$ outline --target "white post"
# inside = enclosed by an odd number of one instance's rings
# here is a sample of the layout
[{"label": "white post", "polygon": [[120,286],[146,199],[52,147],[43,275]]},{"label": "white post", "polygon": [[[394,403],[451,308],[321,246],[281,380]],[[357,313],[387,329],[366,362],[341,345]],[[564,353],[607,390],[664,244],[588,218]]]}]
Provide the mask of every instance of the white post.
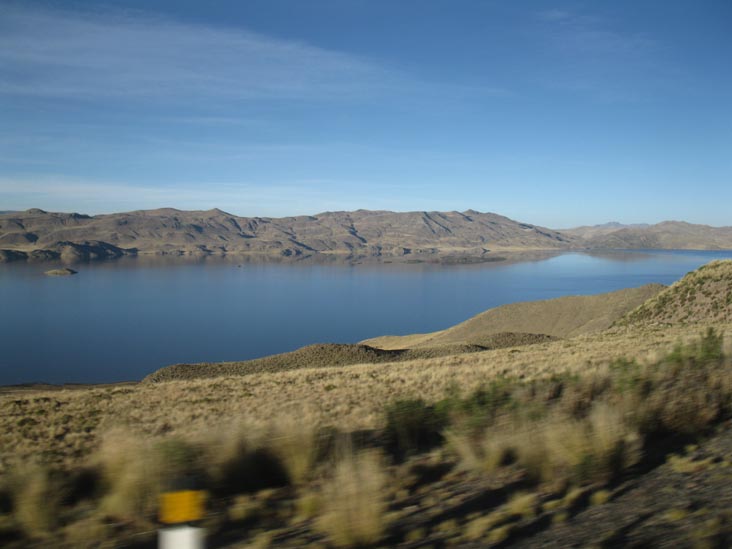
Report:
[{"label": "white post", "polygon": [[158,538],[159,542],[159,549],[204,549],[204,529],[185,525],[180,526],[172,526],[160,529]]}]

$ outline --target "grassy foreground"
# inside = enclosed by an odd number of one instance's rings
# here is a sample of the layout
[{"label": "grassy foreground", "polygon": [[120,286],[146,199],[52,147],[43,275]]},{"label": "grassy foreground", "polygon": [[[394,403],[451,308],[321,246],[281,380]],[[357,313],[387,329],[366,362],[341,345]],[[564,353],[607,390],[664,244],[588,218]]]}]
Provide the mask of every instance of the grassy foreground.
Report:
[{"label": "grassy foreground", "polygon": [[[3,473],[0,491],[0,539],[9,546],[49,546],[51,538],[70,547],[132,545],[153,539],[158,494],[179,476],[193,477],[210,493],[206,525],[214,540],[232,535],[260,546],[318,544],[325,546],[414,543],[426,539],[439,543],[497,543],[521,538],[540,516],[561,524],[581,498],[600,504],[616,483],[666,459],[666,455],[706,435],[732,414],[732,378],[721,330],[709,329],[692,341],[643,362],[623,358],[581,369],[579,364],[550,372],[545,367],[512,376],[485,368],[467,388],[459,389],[451,376],[419,399],[394,389],[364,404],[366,420],[337,422],[338,408],[330,408],[326,396],[351,391],[362,383],[366,386],[407,383],[391,369],[405,365],[360,367],[343,386],[319,385],[324,408],[304,414],[287,413],[286,398],[275,421],[265,419],[273,408],[245,415],[241,423],[225,425],[216,420],[231,413],[214,404],[236,400],[253,380],[229,379],[169,383],[159,386],[3,396]],[[336,374],[330,369],[274,374],[265,391],[299,383],[315,387],[312,376]],[[440,498],[446,494],[457,511],[445,514]],[[422,370],[424,383],[436,379],[438,368]],[[446,374],[465,365],[442,366],[438,369]],[[180,402],[178,410],[164,409],[171,402]]]}]

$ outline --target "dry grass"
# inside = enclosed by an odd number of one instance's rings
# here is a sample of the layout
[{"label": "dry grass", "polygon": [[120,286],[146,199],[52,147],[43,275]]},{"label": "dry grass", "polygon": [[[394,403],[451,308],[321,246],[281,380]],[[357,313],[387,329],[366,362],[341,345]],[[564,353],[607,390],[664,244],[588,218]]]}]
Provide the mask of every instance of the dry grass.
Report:
[{"label": "dry grass", "polygon": [[64,540],[68,546],[81,549],[100,547],[101,542],[111,536],[113,532],[111,527],[98,515],[91,515],[68,525],[64,529]]},{"label": "dry grass", "polygon": [[154,516],[157,506],[158,498],[163,489],[163,481],[162,477],[164,466],[161,456],[154,451],[150,441],[143,440],[125,431],[115,430],[108,433],[104,438],[96,455],[97,464],[102,473],[105,484],[105,496],[99,505],[104,513],[114,518],[126,520],[151,520]]},{"label": "dry grass", "polygon": [[384,470],[381,456],[373,452],[363,452],[355,455],[350,454],[345,456],[336,464],[333,477],[327,481],[322,490],[322,506],[317,522],[317,528],[327,534],[332,543],[338,546],[354,546],[375,543],[382,537],[386,526],[386,503],[384,497],[387,480]]},{"label": "dry grass", "polygon": [[[294,484],[301,484],[306,481],[312,470],[318,453],[318,432],[314,424],[309,423],[305,420],[290,416],[279,419],[271,429],[267,443],[274,456],[280,460],[286,471],[290,480]],[[301,416],[307,418],[307,414]]]},{"label": "dry grass", "polygon": [[447,436],[448,445],[457,456],[463,468],[480,473],[492,472],[513,458],[534,479],[540,482],[562,483],[595,481],[604,482],[636,463],[640,458],[640,437],[637,432],[626,424],[620,412],[603,402],[594,405],[585,419],[573,419],[557,411],[547,418],[522,423],[508,420],[492,425],[476,436],[463,432],[449,432]]},{"label": "dry grass", "polygon": [[142,383],[153,383],[215,378],[227,376],[239,376],[291,371],[299,369],[340,367],[357,364],[378,364],[420,360],[479,352],[487,350],[536,344],[556,340],[554,336],[526,333],[499,333],[485,335],[478,341],[467,343],[447,343],[421,348],[382,349],[360,344],[315,344],[287,353],[273,355],[262,358],[238,362],[177,364],[162,368],[144,378]]},{"label": "dry grass", "polygon": [[532,429],[524,431],[515,450],[519,461],[535,479],[547,482],[605,482],[638,461],[640,448],[640,437],[634,429],[626,425],[617,411],[604,404],[599,404],[592,411],[586,420],[574,420],[556,416],[538,424]]},{"label": "dry grass", "polygon": [[688,274],[668,288],[635,309],[619,322],[626,325],[694,323],[707,322],[730,322],[732,318],[732,260],[721,260],[711,262]]},{"label": "dry grass", "polygon": [[533,518],[537,512],[539,499],[537,493],[519,492],[511,496],[511,497],[506,505],[506,508],[509,514],[525,518]]},{"label": "dry grass", "polygon": [[464,430],[451,430],[446,433],[447,447],[457,456],[460,466],[465,470],[489,474],[497,470],[502,465],[511,458],[517,444],[516,425],[511,424],[507,425],[498,425],[477,435]]},{"label": "dry grass", "polygon": [[46,536],[58,527],[62,498],[62,489],[58,480],[53,478],[47,468],[34,463],[29,463],[14,470],[11,474],[9,483],[13,494],[13,508],[15,520],[28,537],[34,538]]},{"label": "dry grass", "polygon": [[[666,329],[618,330],[564,341],[553,342],[521,348],[520,353],[504,349],[451,357],[381,365],[358,365],[341,368],[302,370],[254,376],[93,389],[10,393],[0,394],[0,474],[14,463],[40,455],[52,466],[75,466],[99,446],[100,435],[116,427],[125,427],[137,435],[148,438],[177,433],[188,435],[210,432],[212,426],[230,422],[233,417],[248,426],[264,429],[277,417],[297,415],[307,407],[307,421],[316,425],[337,425],[343,430],[381,428],[384,420],[383,409],[385,403],[417,396],[428,402],[439,401],[456,383],[466,392],[476,389],[497,376],[511,374],[527,380],[545,378],[564,372],[588,374],[605,370],[613,357],[622,356],[648,362],[672,350],[677,341],[697,336],[699,328],[674,327]],[[719,327],[732,341],[732,324]],[[730,384],[729,380],[720,376],[719,382]]]},{"label": "dry grass", "polygon": [[510,516],[505,509],[501,509],[487,515],[481,516],[470,521],[466,525],[463,537],[468,541],[474,542],[486,537],[490,531],[498,526],[503,524],[510,520]]},{"label": "dry grass", "polygon": [[590,498],[590,503],[593,505],[602,505],[606,503],[610,500],[611,494],[608,490],[600,490],[592,494]]},{"label": "dry grass", "polygon": [[656,284],[590,296],[569,296],[547,300],[507,304],[488,310],[453,327],[430,334],[418,334],[400,337],[390,336],[365,340],[367,344],[390,349],[412,347],[423,348],[437,345],[467,343],[478,343],[500,333],[546,334],[555,337],[572,337],[605,329],[625,314],[639,306],[662,290],[663,286]]}]

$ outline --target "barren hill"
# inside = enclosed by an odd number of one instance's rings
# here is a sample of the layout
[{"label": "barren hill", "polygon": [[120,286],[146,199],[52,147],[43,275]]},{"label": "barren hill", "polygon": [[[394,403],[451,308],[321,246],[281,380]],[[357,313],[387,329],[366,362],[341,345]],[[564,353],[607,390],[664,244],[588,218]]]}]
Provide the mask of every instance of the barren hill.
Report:
[{"label": "barren hill", "polygon": [[679,221],[666,221],[658,224],[648,226],[640,225],[613,226],[609,224],[604,226],[586,227],[580,227],[573,229],[563,230],[562,233],[572,237],[584,240],[586,246],[590,248],[623,249],[732,249],[732,227],[714,227],[706,225],[692,224]]},{"label": "barren hill", "polygon": [[[458,212],[397,212],[381,211],[327,212],[316,215],[281,218],[239,217],[217,209],[206,211],[183,211],[167,208],[155,210],[92,216],[78,214],[52,213],[37,209],[0,215],[0,260],[25,258],[40,259],[54,258],[73,259],[75,253],[68,248],[76,246],[82,259],[129,254],[216,254],[261,254],[294,257],[319,254],[398,257],[424,255],[481,257],[494,250],[548,250],[569,248],[574,239],[551,230],[520,222],[495,214],[472,211]],[[90,245],[97,248],[94,256],[83,253]]]},{"label": "barren hill", "polygon": [[538,250],[590,249],[732,249],[732,227],[714,227],[671,221],[650,226],[613,223],[558,231],[516,221],[500,215],[469,210],[462,212],[400,212],[359,210],[351,212],[326,212],[315,215],[279,218],[235,216],[218,209],[203,211],[183,211],[169,208],[92,216],[74,213],[56,213],[35,209],[19,212],[0,213],[0,261],[61,259],[69,261],[116,257],[139,254],[207,255],[248,254],[267,257],[298,258],[308,256],[411,258],[433,257],[448,261],[499,259],[495,252]]},{"label": "barren hill", "polygon": [[621,229],[644,229],[649,227],[651,225],[645,223],[633,224],[624,224],[612,221],[606,223],[594,225],[582,226],[566,229],[560,229],[558,230],[564,234],[576,236],[585,239],[601,235],[606,235],[617,231]]},{"label": "barren hill", "polygon": [[367,340],[361,343],[385,349],[425,347],[448,344],[479,344],[484,339],[500,332],[515,332],[541,334],[564,338],[601,330],[609,327],[618,319],[660,292],[665,287],[659,284],[650,284],[637,288],[627,289],[597,295],[564,297],[547,300],[509,304],[490,309],[448,329],[432,333],[403,336],[386,336]]},{"label": "barren hill", "polygon": [[691,272],[634,310],[618,321],[619,325],[695,323],[715,323],[732,321],[732,259],[722,261],[714,261]]}]

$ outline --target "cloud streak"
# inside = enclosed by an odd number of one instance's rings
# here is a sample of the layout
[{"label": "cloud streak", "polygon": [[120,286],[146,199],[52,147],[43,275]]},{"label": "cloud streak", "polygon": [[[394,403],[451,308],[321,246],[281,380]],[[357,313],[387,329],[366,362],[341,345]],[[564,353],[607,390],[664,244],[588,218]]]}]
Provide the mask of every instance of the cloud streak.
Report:
[{"label": "cloud streak", "polygon": [[189,99],[199,97],[217,97],[221,99],[292,98],[304,99],[350,97],[387,90],[390,86],[399,85],[400,76],[365,59],[299,42],[275,39],[251,32],[166,20],[145,15],[96,14],[23,8],[17,5],[0,7],[0,94],[36,97],[71,98]]},{"label": "cloud streak", "polygon": [[[664,47],[647,33],[613,29],[611,22],[598,16],[555,9],[535,13],[535,19],[539,24],[538,28],[545,41],[552,70],[541,77],[543,84],[550,88],[581,93],[606,102],[618,102],[637,101],[652,94],[648,86],[662,86],[678,75],[670,75],[657,62],[658,55]],[[643,86],[633,85],[637,82],[644,82]]]}]

